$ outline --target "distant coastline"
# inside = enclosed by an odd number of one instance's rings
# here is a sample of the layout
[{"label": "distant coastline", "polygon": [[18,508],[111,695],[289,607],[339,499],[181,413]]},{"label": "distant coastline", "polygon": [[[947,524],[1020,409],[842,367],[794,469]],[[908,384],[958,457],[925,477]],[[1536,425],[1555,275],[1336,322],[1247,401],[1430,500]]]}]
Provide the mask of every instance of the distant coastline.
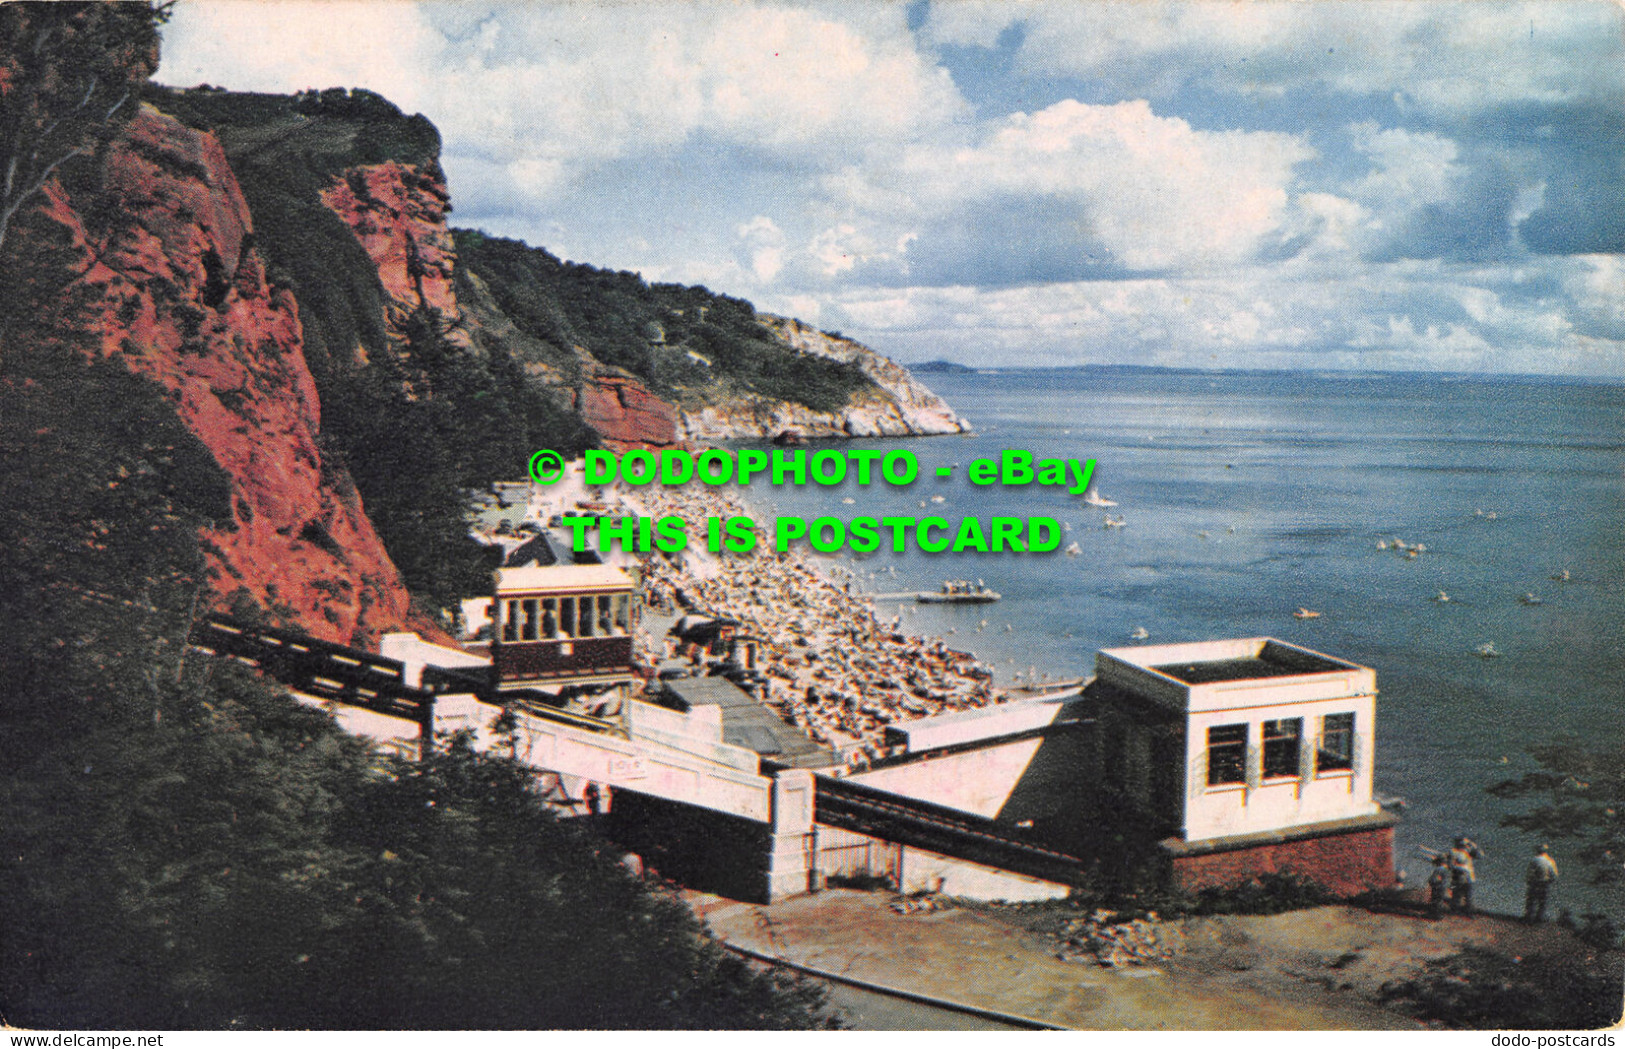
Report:
[{"label": "distant coastline", "polygon": [[1589,385],[1612,386],[1625,385],[1625,376],[1589,375],[1556,375],[1541,373],[1499,373],[1416,370],[1329,369],[1321,368],[1213,368],[1105,363],[1047,366],[992,364],[981,366],[970,366],[947,360],[934,360],[920,363],[905,363],[904,367],[911,373],[967,375],[1019,373],[1025,375],[1088,373],[1094,374],[1223,376],[1236,377],[1310,376],[1327,380],[1357,380],[1424,379],[1441,382],[1471,382],[1487,384]]}]

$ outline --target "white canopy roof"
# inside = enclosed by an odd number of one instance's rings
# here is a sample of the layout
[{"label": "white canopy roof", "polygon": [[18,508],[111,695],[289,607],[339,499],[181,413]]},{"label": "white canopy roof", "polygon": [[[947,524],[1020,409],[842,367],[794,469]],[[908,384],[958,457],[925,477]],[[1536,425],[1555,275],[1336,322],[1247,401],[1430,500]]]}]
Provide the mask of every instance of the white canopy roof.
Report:
[{"label": "white canopy roof", "polygon": [[583,592],[630,592],[634,587],[629,575],[621,568],[605,565],[561,565],[545,566],[529,565],[524,567],[498,569],[495,574],[496,592],[499,597],[510,597],[522,594],[537,594]]}]

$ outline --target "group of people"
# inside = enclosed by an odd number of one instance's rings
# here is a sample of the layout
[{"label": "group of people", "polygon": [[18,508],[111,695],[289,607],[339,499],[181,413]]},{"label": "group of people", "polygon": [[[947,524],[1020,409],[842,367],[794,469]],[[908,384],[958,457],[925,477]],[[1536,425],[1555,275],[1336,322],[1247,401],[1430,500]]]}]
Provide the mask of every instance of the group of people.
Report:
[{"label": "group of people", "polygon": [[[1441,918],[1447,905],[1452,911],[1466,915],[1473,914],[1473,894],[1476,881],[1475,861],[1485,855],[1479,846],[1469,838],[1463,836],[1457,838],[1451,850],[1433,853],[1433,868],[1428,879],[1430,894],[1430,917]],[[1536,923],[1544,921],[1551,885],[1558,879],[1558,869],[1545,844],[1537,847],[1525,873],[1526,893],[1524,921]]]},{"label": "group of people", "polygon": [[[1006,695],[993,685],[993,673],[970,653],[950,649],[943,639],[908,635],[899,621],[881,621],[870,598],[830,578],[851,571],[833,563],[821,565],[801,552],[776,553],[765,535],[760,548],[744,553],[711,553],[698,544],[670,556],[652,554],[639,559],[640,588],[647,608],[688,612],[734,621],[738,636],[755,639],[760,699],[788,722],[806,731],[814,742],[837,751],[850,769],[863,767],[886,754],[885,729],[893,723],[1002,702]],[[616,514],[697,521],[744,516],[744,507],[716,490],[661,487],[631,493],[606,487],[596,494]],[[666,653],[657,639],[640,630],[634,644],[641,663],[655,666]],[[582,512],[571,505],[536,506],[536,516]],[[549,491],[542,498],[557,500],[565,493]]]}]

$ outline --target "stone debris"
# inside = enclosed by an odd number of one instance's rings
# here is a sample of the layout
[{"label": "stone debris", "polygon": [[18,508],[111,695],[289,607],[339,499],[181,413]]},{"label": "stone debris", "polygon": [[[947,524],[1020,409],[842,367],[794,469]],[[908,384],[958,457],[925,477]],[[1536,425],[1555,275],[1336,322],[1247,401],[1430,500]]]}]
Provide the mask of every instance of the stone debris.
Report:
[{"label": "stone debris", "polygon": [[919,896],[905,897],[892,901],[889,906],[893,912],[903,915],[914,915],[932,913],[948,909],[933,893]]},{"label": "stone debris", "polygon": [[1148,966],[1171,959],[1182,944],[1183,934],[1179,926],[1160,922],[1156,912],[1148,912],[1144,918],[1120,921],[1117,912],[1097,908],[1088,918],[1072,921],[1060,935],[1064,945],[1056,956],[1063,960],[1077,962],[1092,961],[1104,967],[1119,969],[1130,966]]}]

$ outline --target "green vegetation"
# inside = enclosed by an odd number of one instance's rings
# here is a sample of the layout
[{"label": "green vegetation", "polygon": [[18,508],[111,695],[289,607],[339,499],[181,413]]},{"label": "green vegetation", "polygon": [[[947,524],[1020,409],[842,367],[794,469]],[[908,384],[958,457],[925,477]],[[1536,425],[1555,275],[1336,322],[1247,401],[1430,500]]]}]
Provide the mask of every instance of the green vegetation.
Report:
[{"label": "green vegetation", "polygon": [[[611,848],[580,826],[555,820],[533,790],[529,771],[450,739],[424,763],[389,760],[241,667],[185,649],[194,616],[210,602],[199,530],[232,525],[228,479],[158,385],[134,375],[81,334],[94,291],[72,283],[74,253],[55,224],[35,221],[24,209],[0,258],[0,614],[0,807],[0,1023],[49,1028],[797,1028],[823,1025],[816,988],[776,972],[759,972],[723,952],[675,897],[629,874]],[[330,368],[324,397],[332,451],[369,485],[426,486],[444,499],[420,504],[445,518],[395,521],[396,535],[422,536],[424,559],[453,516],[452,490],[489,467],[488,449],[526,449],[542,434],[586,435],[556,408],[531,404],[517,366],[475,358],[445,340],[434,316],[408,320],[408,348],[366,369]],[[94,175],[85,173],[76,187],[93,208]]]},{"label": "green vegetation", "polygon": [[162,682],[163,722],[110,723],[36,757],[0,787],[9,817],[1,831],[0,891],[8,944],[0,960],[0,992],[9,1022],[43,1027],[442,1029],[816,1027],[819,992],[782,974],[753,972],[710,940],[680,901],[635,879],[599,839],[551,817],[523,769],[473,752],[459,739],[422,763],[380,760],[320,712],[301,708],[237,668],[196,660],[180,682]]},{"label": "green vegetation", "polygon": [[93,153],[99,143],[133,113],[136,90],[158,65],[158,25],[167,20],[170,4],[145,2],[115,3],[61,3],[13,3],[0,6],[0,78],[7,87],[0,99],[0,241],[3,247],[13,220],[65,163]]},{"label": "green vegetation", "polygon": [[751,303],[697,287],[645,282],[638,274],[564,262],[545,250],[474,231],[455,230],[459,262],[486,284],[501,308],[522,332],[558,349],[562,360],[578,345],[604,363],[626,369],[663,396],[685,403],[704,401],[718,392],[751,394],[773,400],[800,403],[815,411],[838,411],[856,395],[875,386],[858,366],[798,352],[781,343],[759,320]]},{"label": "green vegetation", "polygon": [[204,582],[198,527],[230,520],[226,479],[156,386],[113,361],[88,360],[75,345],[54,345],[15,314],[5,325],[0,371],[0,607],[9,625],[0,640],[0,807],[0,1021],[37,1028],[282,1028],[811,1027],[823,1023],[816,988],[778,973],[759,973],[720,950],[677,899],[632,876],[603,841],[550,815],[525,769],[451,741],[422,764],[390,760],[238,666],[183,648]]}]

